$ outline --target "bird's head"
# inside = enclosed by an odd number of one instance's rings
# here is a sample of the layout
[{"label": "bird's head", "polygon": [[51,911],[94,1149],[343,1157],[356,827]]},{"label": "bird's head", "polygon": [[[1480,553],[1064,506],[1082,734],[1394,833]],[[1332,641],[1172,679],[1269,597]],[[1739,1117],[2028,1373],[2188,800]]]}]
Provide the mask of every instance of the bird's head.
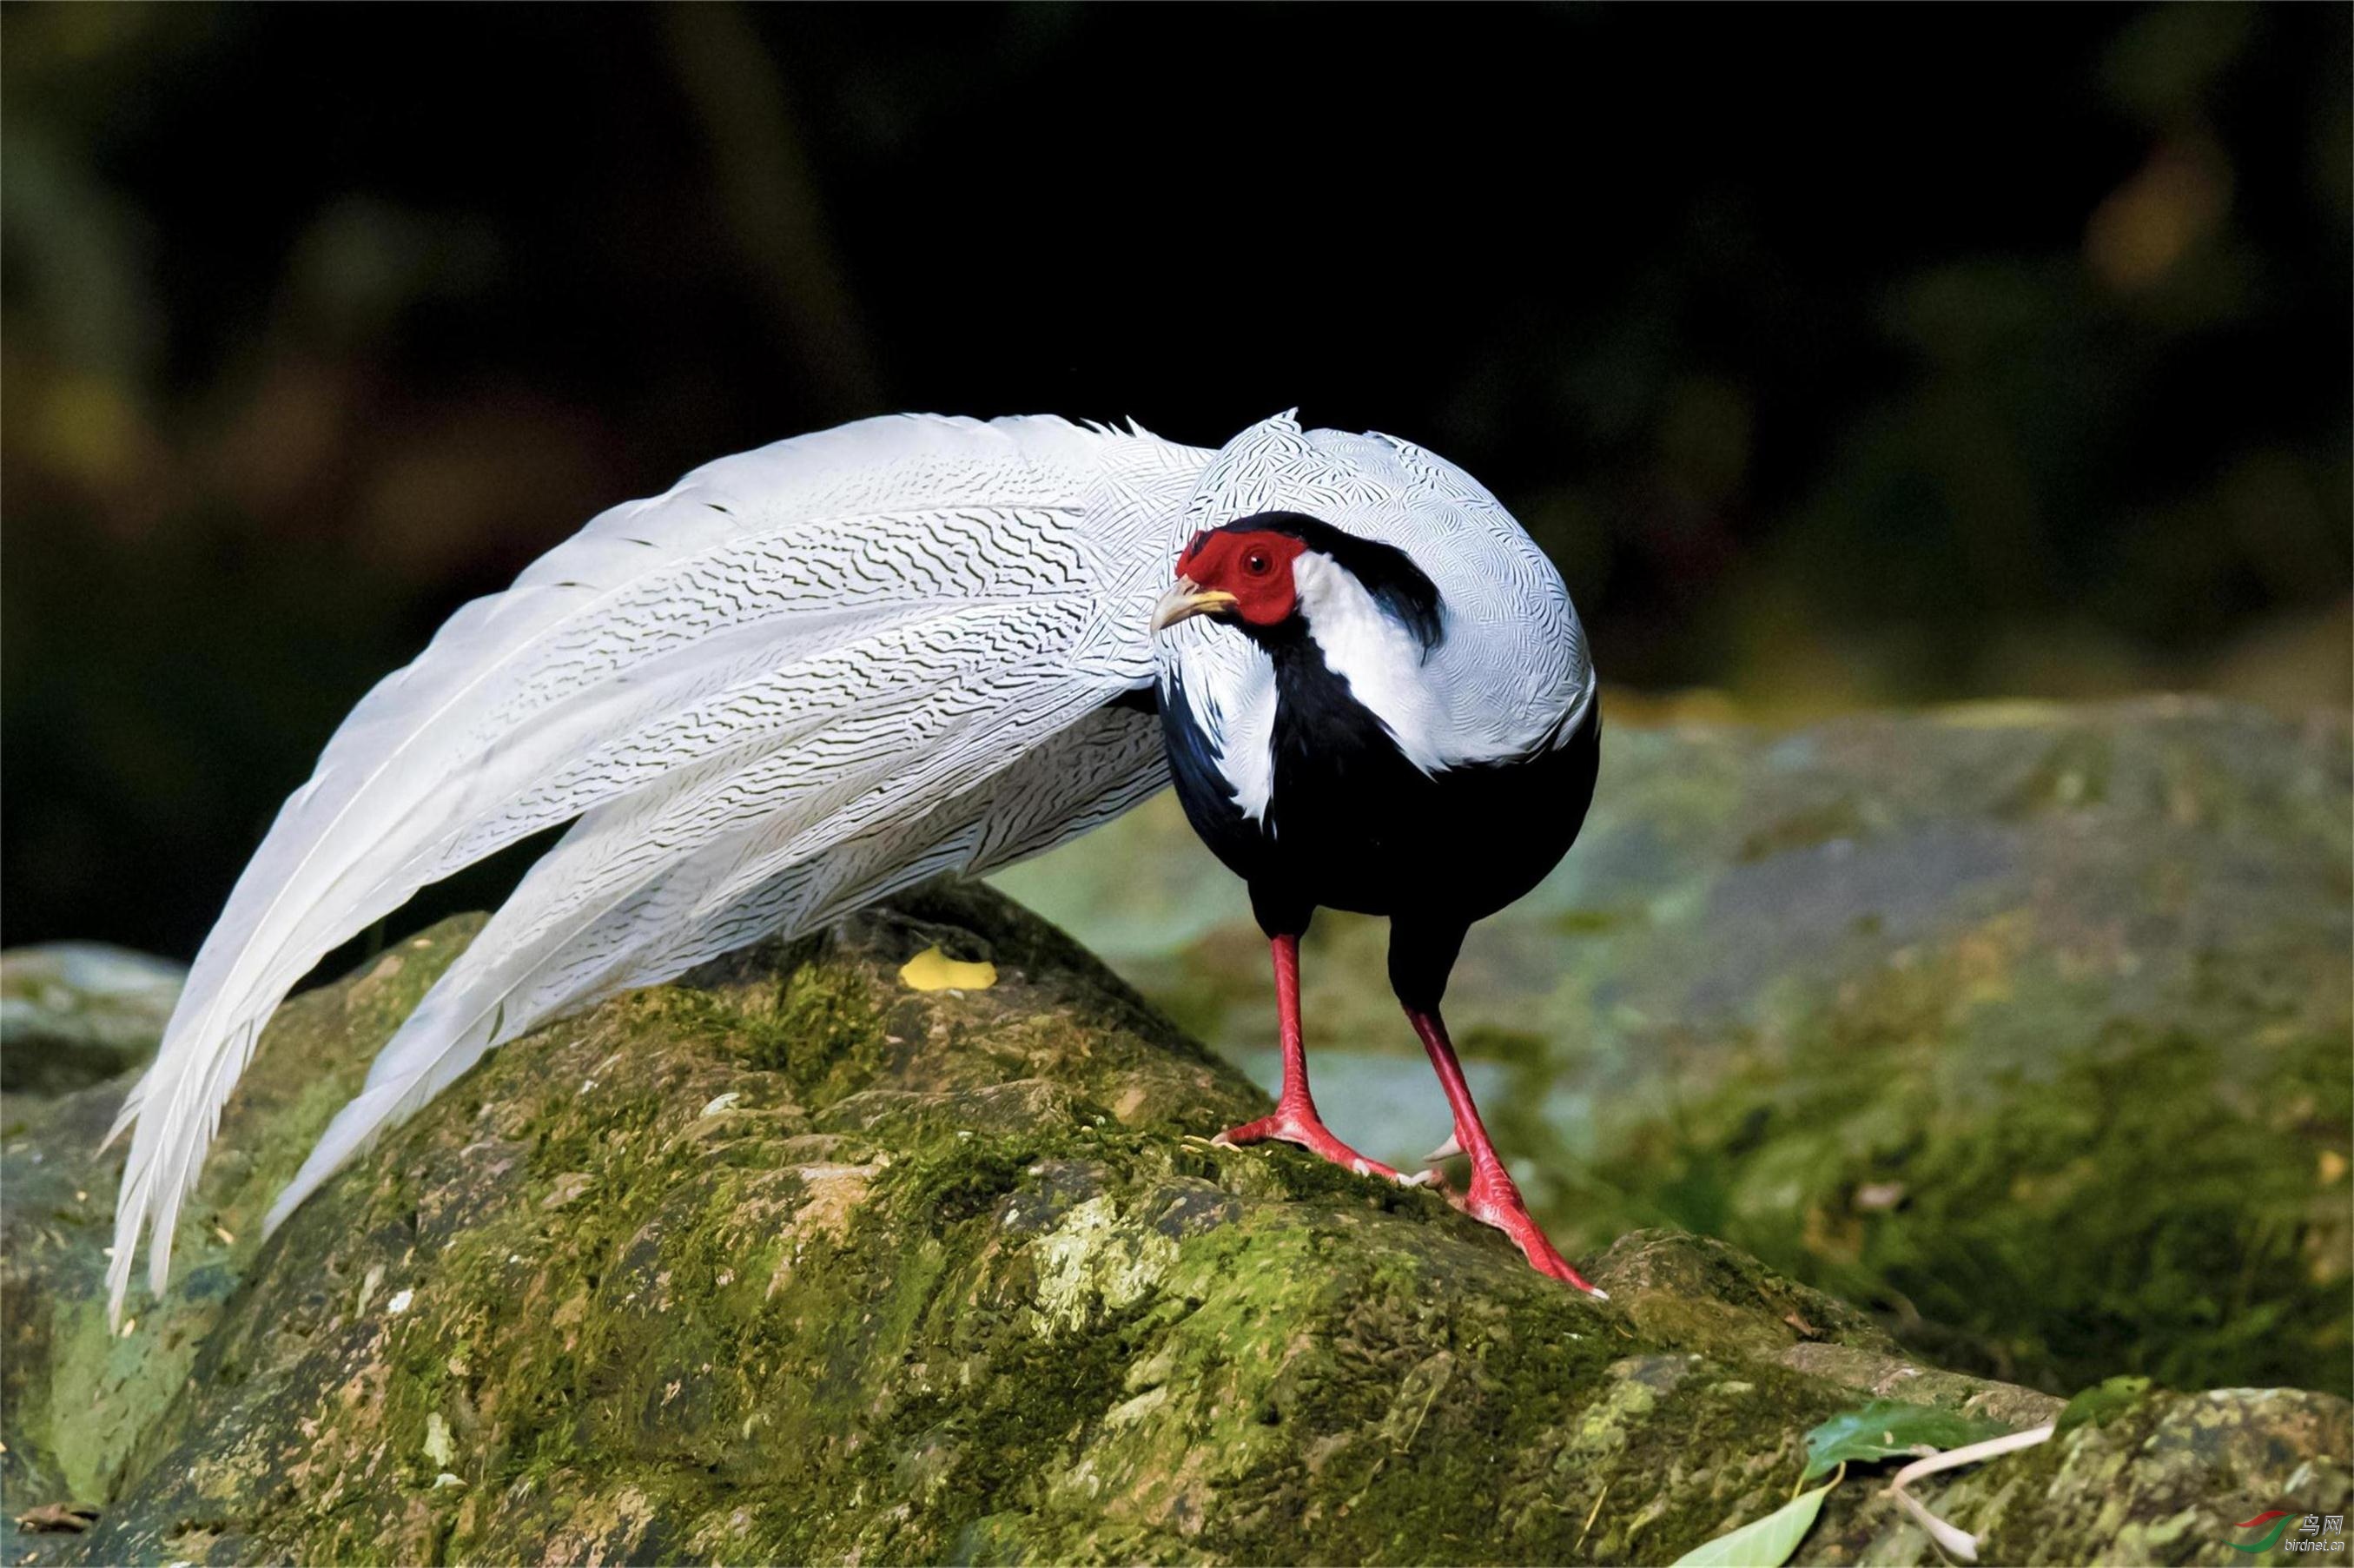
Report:
[{"label": "bird's head", "polygon": [[1317,618],[1320,609],[1336,609],[1343,599],[1362,603],[1370,599],[1408,630],[1426,651],[1443,637],[1437,591],[1428,577],[1396,546],[1353,535],[1300,513],[1267,513],[1193,534],[1177,559],[1175,582],[1155,607],[1151,629],[1156,632],[1200,615],[1236,627],[1247,635],[1265,636]]},{"label": "bird's head", "polygon": [[1299,592],[1293,566],[1306,547],[1296,533],[1282,532],[1267,520],[1252,519],[1217,529],[1196,532],[1177,558],[1175,583],[1156,606],[1151,629],[1156,632],[1199,614],[1242,625],[1265,629],[1276,627],[1297,614]]},{"label": "bird's head", "polygon": [[1564,730],[1563,719],[1589,701],[1594,681],[1582,631],[1558,573],[1493,495],[1457,467],[1414,443],[1382,435],[1303,429],[1289,413],[1246,429],[1212,458],[1172,530],[1173,579],[1150,612],[1155,672],[1164,716],[1176,713],[1206,745],[1248,818],[1267,810],[1272,786],[1272,738],[1278,706],[1289,700],[1295,720],[1363,707],[1424,772],[1525,754]]}]

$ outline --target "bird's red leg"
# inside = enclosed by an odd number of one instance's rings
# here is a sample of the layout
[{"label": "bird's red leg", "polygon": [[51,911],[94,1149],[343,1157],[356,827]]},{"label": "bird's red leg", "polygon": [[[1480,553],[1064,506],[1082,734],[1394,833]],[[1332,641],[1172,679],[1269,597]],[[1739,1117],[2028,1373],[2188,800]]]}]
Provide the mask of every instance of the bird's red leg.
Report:
[{"label": "bird's red leg", "polygon": [[1278,935],[1271,939],[1278,1006],[1283,1075],[1277,1110],[1271,1115],[1227,1130],[1212,1141],[1221,1144],[1244,1145],[1270,1140],[1287,1141],[1307,1149],[1331,1162],[1363,1175],[1378,1176],[1409,1185],[1423,1184],[1427,1178],[1405,1176],[1394,1168],[1363,1156],[1338,1139],[1322,1122],[1309,1091],[1300,1016],[1298,937]]},{"label": "bird's red leg", "polygon": [[1504,1232],[1520,1246],[1530,1264],[1540,1272],[1597,1296],[1605,1295],[1584,1278],[1558,1252],[1529,1213],[1521,1193],[1489,1139],[1443,1022],[1437,1013],[1408,1010],[1408,1016],[1426,1049],[1451,1107],[1457,1142],[1470,1160],[1471,1176],[1469,1191],[1459,1206],[1474,1217]]}]

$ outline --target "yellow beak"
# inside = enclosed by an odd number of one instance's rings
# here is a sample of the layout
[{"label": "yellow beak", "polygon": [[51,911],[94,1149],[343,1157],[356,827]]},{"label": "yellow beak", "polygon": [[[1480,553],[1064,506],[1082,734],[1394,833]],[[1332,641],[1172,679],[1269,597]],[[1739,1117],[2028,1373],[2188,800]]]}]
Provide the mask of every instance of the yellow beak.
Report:
[{"label": "yellow beak", "polygon": [[1156,604],[1150,629],[1156,634],[1170,626],[1194,616],[1232,608],[1239,602],[1235,595],[1222,590],[1202,591],[1191,578],[1181,577]]}]

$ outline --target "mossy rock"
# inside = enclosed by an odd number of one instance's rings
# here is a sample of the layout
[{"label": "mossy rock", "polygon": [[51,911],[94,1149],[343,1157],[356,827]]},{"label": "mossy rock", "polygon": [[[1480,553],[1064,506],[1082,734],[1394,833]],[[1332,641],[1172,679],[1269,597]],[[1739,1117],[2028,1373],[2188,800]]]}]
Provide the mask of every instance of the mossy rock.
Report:
[{"label": "mossy rock", "polygon": [[[1578,845],[1537,891],[1472,931],[1448,997],[1448,1014],[1539,1213],[1572,1246],[1596,1246],[1631,1226],[1669,1224],[1729,1240],[1782,1270],[1871,1308],[1909,1349],[1957,1367],[2062,1392],[2123,1372],[2183,1386],[2288,1383],[2342,1393],[2354,1381],[2349,1042],[2354,1035],[2354,748],[2342,710],[2296,721],[2228,704],[2168,698],[2083,706],[2014,705],[1858,715],[1795,729],[1723,724],[1606,727],[1595,807]],[[1161,801],[1001,880],[1087,942],[1214,1049],[1258,1068],[1274,1036],[1265,954],[1239,891]],[[1381,1131],[1383,1097],[1348,1097],[1382,1064],[1408,1086],[1425,1070],[1384,983],[1384,922],[1320,916],[1302,958],[1310,1057],[1326,1063],[1337,1129],[1377,1157],[1412,1157],[1437,1141],[1442,1118]]]},{"label": "mossy rock", "polygon": [[103,1081],[143,1063],[153,1054],[186,979],[182,965],[101,943],[61,942],[9,950],[0,956],[0,1092],[57,1094]]},{"label": "mossy rock", "polygon": [[[1222,1150],[1201,1136],[1264,1108],[1263,1097],[1055,931],[983,889],[948,885],[852,918],[809,943],[748,949],[678,984],[631,994],[504,1047],[330,1184],[267,1244],[255,1237],[262,1208],[398,1021],[472,932],[443,925],[281,1010],[228,1111],[166,1296],[110,1338],[99,1289],[115,1165],[92,1152],[123,1084],[6,1109],[6,1512],[74,1498],[103,1508],[89,1534],[11,1537],[9,1562],[1663,1562],[1779,1504],[1800,1474],[1808,1427],[1870,1396],[1895,1393],[2023,1424],[2051,1419],[2058,1401],[1911,1361],[1867,1318],[1719,1243],[1639,1232],[1582,1261],[1612,1298],[1599,1303],[1545,1280],[1436,1195],[1344,1175],[1290,1148]],[[2126,1400],[2039,1451],[1922,1491],[2012,1561],[2227,1561],[2230,1523],[2271,1507],[2348,1512],[2347,1405],[2311,1393],[2245,1392]],[[1861,1479],[1836,1490],[1803,1555],[1819,1561],[1934,1562],[1928,1542]],[[991,990],[917,993],[897,969],[929,945],[998,966]]]}]

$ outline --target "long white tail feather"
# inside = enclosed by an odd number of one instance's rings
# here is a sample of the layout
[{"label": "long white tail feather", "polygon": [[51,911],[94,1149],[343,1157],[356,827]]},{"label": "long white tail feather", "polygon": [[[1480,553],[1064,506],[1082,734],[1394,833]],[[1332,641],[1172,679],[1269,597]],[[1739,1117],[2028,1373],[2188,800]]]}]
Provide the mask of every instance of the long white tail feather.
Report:
[{"label": "long white tail feather", "polygon": [[[554,1017],[623,991],[660,981],[768,935],[801,932],[944,871],[981,874],[1055,846],[1117,815],[1160,789],[1167,779],[1157,720],[1136,711],[1100,707],[992,778],[913,820],[892,822],[790,865],[734,898],[707,893],[684,917],[675,907],[681,887],[707,886],[713,868],[727,866],[736,845],[720,843],[668,866],[655,885],[611,911],[595,932],[582,934],[561,961],[506,988],[504,1003],[484,1008],[452,993],[450,1006],[471,1013],[466,1028],[454,1028],[423,1006],[377,1057],[364,1092],[342,1108],[265,1219],[265,1233],[273,1230],[341,1166],[461,1076],[489,1051]],[[488,927],[460,961],[484,948],[495,934]]]},{"label": "long white tail feather", "polygon": [[[119,1316],[142,1230],[152,1225],[150,1287],[164,1285],[175,1224],[263,1022],[318,958],[397,907],[420,886],[542,829],[579,819],[549,860],[600,871],[568,887],[544,863],[417,1011],[273,1213],[272,1223],[381,1127],[424,1102],[493,1044],[598,995],[657,980],[769,930],[795,931],[943,864],[981,865],[991,843],[1052,840],[1058,821],[1001,828],[987,812],[1040,810],[991,794],[986,782],[1152,672],[1144,625],[1205,451],[1045,418],[996,422],[908,417],[865,421],[706,464],[663,496],[611,509],[525,571],[512,588],[458,611],[415,662],[372,690],[330,742],[313,778],[283,807],[196,961],[154,1064],[127,1100],[114,1130],[135,1125],[117,1213],[110,1306]],[[1158,762],[1115,771],[1058,810],[1087,826],[1149,791]],[[649,821],[679,837],[629,837]]]},{"label": "long white tail feather", "polygon": [[[812,759],[809,741],[739,771],[697,767],[663,787],[592,811],[542,860],[381,1053],[371,1069],[363,1102],[345,1108],[305,1167],[321,1179],[341,1160],[340,1140],[372,1137],[375,1117],[404,1115],[489,1049],[597,996],[666,975],[640,977],[631,960],[695,920],[699,906],[732,905],[738,894],[819,856],[867,825],[875,806],[888,804],[887,823],[916,816],[959,785],[960,775],[942,759],[962,756],[967,771],[996,772],[1023,754],[1020,725],[980,726],[981,709],[950,732],[900,715],[923,744],[905,751],[868,751],[850,764],[838,756]],[[785,783],[747,777],[801,774]],[[1088,707],[1100,703],[1100,694],[1081,694]]]}]

